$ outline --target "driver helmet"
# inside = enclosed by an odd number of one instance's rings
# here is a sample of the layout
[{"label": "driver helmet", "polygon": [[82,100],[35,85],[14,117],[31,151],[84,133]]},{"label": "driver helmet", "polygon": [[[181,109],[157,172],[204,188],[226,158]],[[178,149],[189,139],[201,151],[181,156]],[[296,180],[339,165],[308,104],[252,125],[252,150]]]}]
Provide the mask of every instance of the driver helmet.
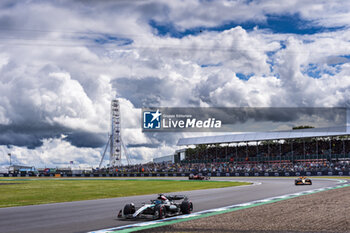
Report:
[{"label": "driver helmet", "polygon": [[157,204],[161,204],[161,201],[159,200],[155,200],[154,203]]}]

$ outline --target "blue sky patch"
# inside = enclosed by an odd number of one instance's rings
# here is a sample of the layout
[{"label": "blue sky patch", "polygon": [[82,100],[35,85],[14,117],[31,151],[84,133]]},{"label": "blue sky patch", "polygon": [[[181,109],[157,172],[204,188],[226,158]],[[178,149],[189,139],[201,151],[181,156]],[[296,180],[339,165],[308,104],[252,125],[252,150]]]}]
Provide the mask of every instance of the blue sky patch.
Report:
[{"label": "blue sky patch", "polygon": [[350,55],[340,55],[342,56],[338,56],[341,57],[346,58],[350,60]]},{"label": "blue sky patch", "polygon": [[199,65],[203,68],[208,67],[217,67],[222,65],[222,63],[219,63],[215,64],[205,64]]},{"label": "blue sky patch", "polygon": [[327,74],[331,76],[333,76],[341,71],[341,65],[334,65],[324,66],[322,67],[318,65],[320,64],[312,64],[312,63],[302,68],[302,72],[303,74],[313,78],[315,78],[317,79],[322,77],[322,75]]},{"label": "blue sky patch", "polygon": [[318,68],[317,64],[309,64],[303,73],[304,74],[305,74],[313,78],[320,78],[321,76],[321,71],[319,67]]},{"label": "blue sky patch", "polygon": [[190,35],[197,35],[205,31],[223,31],[240,26],[246,30],[250,31],[257,27],[261,29],[266,29],[271,31],[274,33],[279,33],[284,34],[288,33],[292,34],[309,35],[325,32],[340,30],[344,29],[344,27],[323,27],[316,24],[312,21],[303,19],[299,14],[288,14],[286,15],[266,15],[266,21],[255,21],[251,20],[243,22],[239,22],[233,21],[227,22],[215,27],[197,27],[181,31],[177,29],[173,22],[157,22],[154,20],[150,20],[149,24],[152,28],[156,29],[156,34],[159,36],[168,36],[177,38],[181,38]]},{"label": "blue sky patch", "polygon": [[236,75],[239,79],[244,80],[249,80],[250,77],[254,76],[254,73],[249,74],[237,73],[236,74]]}]

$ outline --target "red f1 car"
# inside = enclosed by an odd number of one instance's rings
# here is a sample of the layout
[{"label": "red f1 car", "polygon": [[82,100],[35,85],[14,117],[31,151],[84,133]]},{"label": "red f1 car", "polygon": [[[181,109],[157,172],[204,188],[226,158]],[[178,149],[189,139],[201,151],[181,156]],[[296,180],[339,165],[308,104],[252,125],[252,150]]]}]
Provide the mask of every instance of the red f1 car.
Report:
[{"label": "red f1 car", "polygon": [[209,176],[205,176],[197,174],[198,175],[190,174],[189,176],[189,180],[208,180],[211,178]]}]

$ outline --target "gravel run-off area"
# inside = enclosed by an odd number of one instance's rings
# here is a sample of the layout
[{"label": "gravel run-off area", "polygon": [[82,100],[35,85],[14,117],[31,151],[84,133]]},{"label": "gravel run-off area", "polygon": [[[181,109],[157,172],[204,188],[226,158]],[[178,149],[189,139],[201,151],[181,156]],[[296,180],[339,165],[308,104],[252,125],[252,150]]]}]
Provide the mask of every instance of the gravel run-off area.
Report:
[{"label": "gravel run-off area", "polygon": [[256,232],[260,233],[275,232],[350,232],[350,187],[346,187],[298,197],[282,201],[254,207],[223,214],[213,216],[174,224],[161,227],[144,230],[137,232],[179,232],[183,233],[192,232],[200,232],[205,233],[210,232],[241,233]]}]

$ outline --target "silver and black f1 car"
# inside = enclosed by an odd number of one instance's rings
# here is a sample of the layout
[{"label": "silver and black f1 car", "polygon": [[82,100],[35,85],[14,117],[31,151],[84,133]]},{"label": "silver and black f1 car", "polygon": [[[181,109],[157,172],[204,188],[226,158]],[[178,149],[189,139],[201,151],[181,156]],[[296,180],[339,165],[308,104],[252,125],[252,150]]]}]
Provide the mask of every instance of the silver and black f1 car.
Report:
[{"label": "silver and black f1 car", "polygon": [[295,180],[295,185],[312,185],[312,183],[311,179],[310,179],[306,177],[300,177],[296,179]]},{"label": "silver and black f1 car", "polygon": [[[123,209],[119,211],[118,218],[125,218],[130,219],[143,218],[162,219],[166,217],[174,216],[184,214],[189,214],[193,209],[193,204],[189,201],[187,197],[183,195],[169,195],[167,196],[163,194],[159,194],[156,200],[151,200],[150,204],[145,203],[138,207],[137,207],[132,203],[125,205]],[[174,202],[179,200],[182,200],[182,202]]]}]

